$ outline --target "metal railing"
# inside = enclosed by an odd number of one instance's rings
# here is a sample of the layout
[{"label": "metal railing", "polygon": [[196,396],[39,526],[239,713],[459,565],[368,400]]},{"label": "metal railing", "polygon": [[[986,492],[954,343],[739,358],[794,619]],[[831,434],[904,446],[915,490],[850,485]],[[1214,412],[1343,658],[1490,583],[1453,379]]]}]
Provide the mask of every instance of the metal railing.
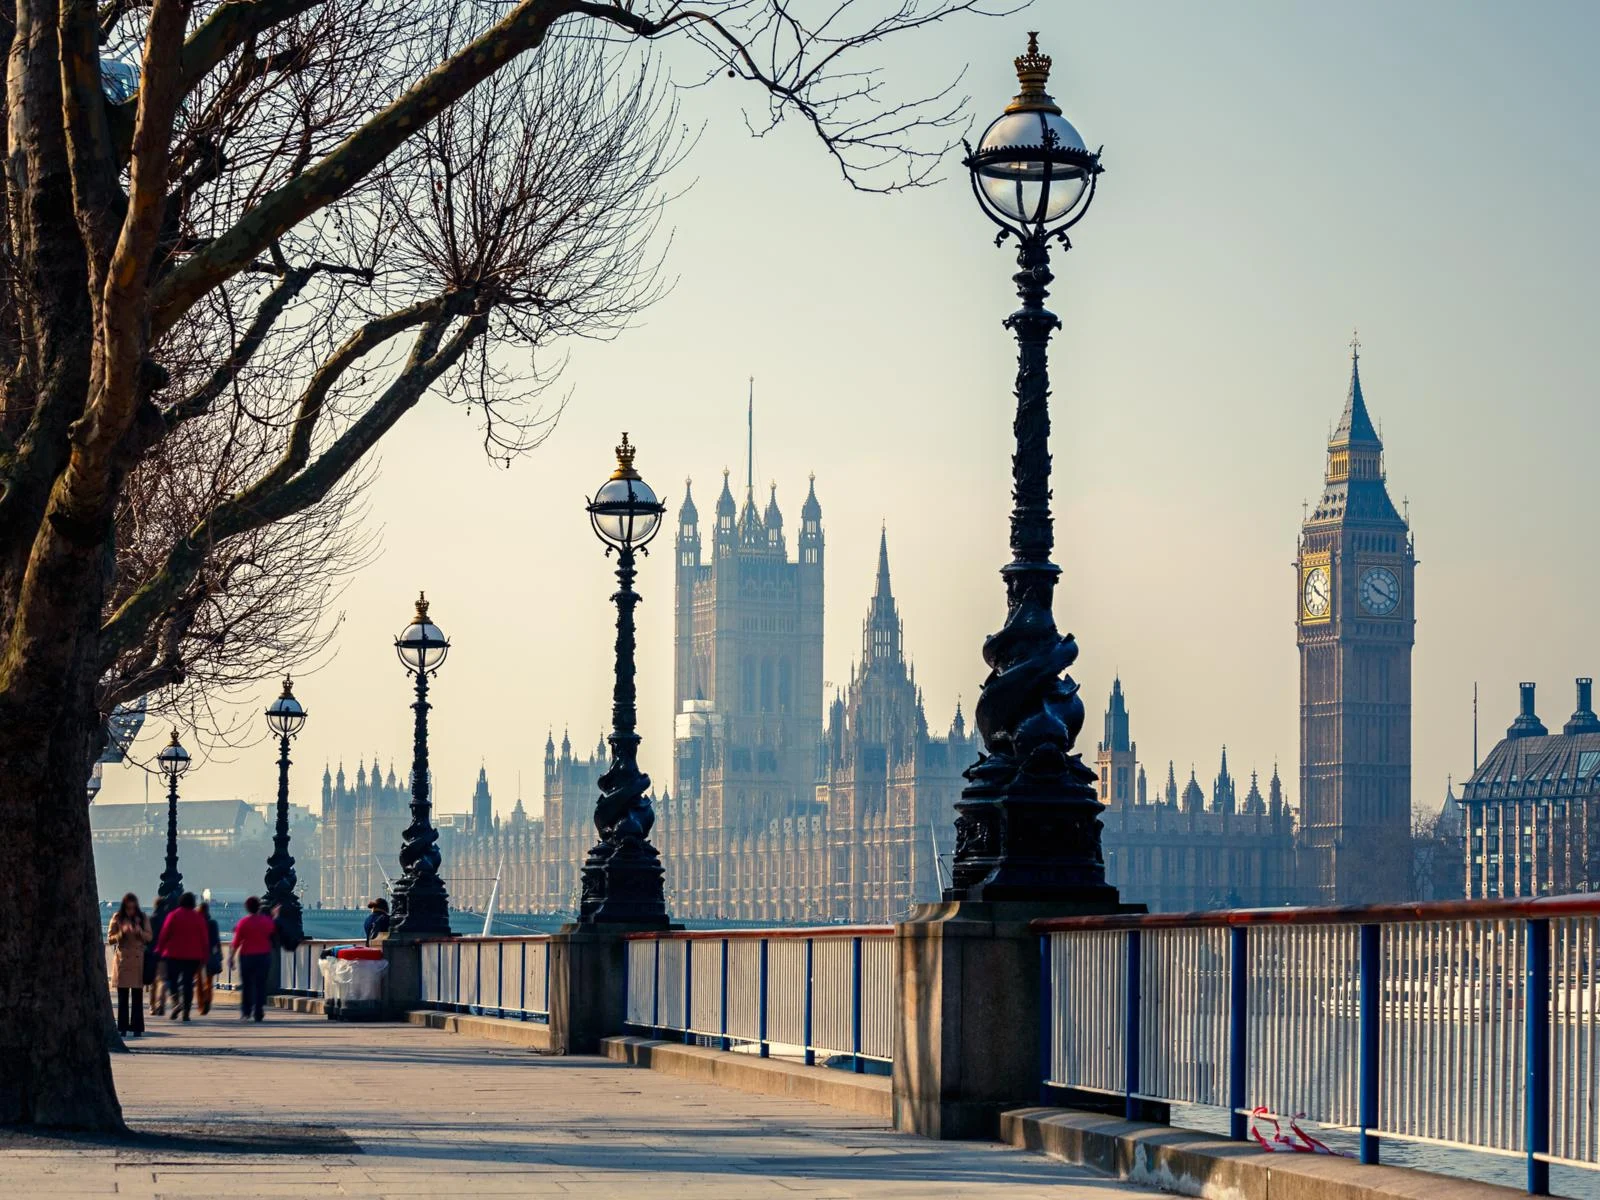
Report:
[{"label": "metal railing", "polygon": [[421,1000],[424,1005],[451,1011],[548,1022],[549,1016],[549,968],[548,937],[542,936],[434,939],[421,943]]},{"label": "metal railing", "polygon": [[626,1021],[629,1026],[657,1034],[672,1033],[691,1044],[703,1040],[727,1050],[739,1045],[754,1047],[762,1057],[790,1052],[813,1064],[819,1056],[847,1056],[856,1072],[865,1072],[868,1063],[892,1060],[894,1033],[894,942],[892,926],[771,930],[735,930],[632,934],[627,944]]},{"label": "metal railing", "polygon": [[1529,1192],[1548,1194],[1550,1164],[1600,1168],[1600,897],[1576,896],[1523,901],[1472,901],[1356,908],[1313,908],[1068,918],[1037,921],[1047,992],[1043,1086],[1120,1095],[1131,1119],[1142,1101],[1190,1103],[1224,1109],[1234,1138],[1246,1138],[1250,1115],[1261,1110],[1355,1133],[1362,1162],[1378,1162],[1380,1140],[1392,1139],[1524,1158]]}]

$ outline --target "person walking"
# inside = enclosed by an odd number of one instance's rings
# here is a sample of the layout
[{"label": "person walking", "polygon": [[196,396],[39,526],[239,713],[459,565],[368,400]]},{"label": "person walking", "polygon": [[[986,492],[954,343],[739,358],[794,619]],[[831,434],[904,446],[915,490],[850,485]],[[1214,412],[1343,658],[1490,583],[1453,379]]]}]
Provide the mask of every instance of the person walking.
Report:
[{"label": "person walking", "polygon": [[164,896],[159,897],[150,917],[152,937],[145,947],[143,980],[146,987],[150,1015],[162,1015],[165,1004],[165,990],[160,957],[155,946],[163,925],[171,906],[168,898]]},{"label": "person walking", "polygon": [[166,966],[168,992],[173,1005],[170,1019],[188,1022],[190,1018],[196,974],[204,966],[209,954],[209,939],[205,921],[197,910],[195,895],[185,891],[180,897],[177,906],[166,917],[157,940],[157,951]]},{"label": "person walking", "polygon": [[117,993],[117,1025],[119,1034],[141,1036],[144,1031],[144,1012],[143,989],[146,951],[153,938],[150,921],[141,910],[136,895],[129,893],[123,897],[119,908],[110,921],[107,940],[115,949],[112,971],[112,983]]},{"label": "person walking", "polygon": [[208,902],[202,901],[197,910],[205,920],[208,932],[208,951],[207,960],[196,976],[198,1009],[201,1015],[208,1014],[212,1005],[214,980],[222,972],[222,954],[218,922],[211,916]]},{"label": "person walking", "polygon": [[274,919],[262,911],[259,897],[251,896],[245,900],[246,915],[235,926],[228,954],[230,965],[237,958],[241,983],[241,999],[240,1020],[253,1019],[258,1022],[264,1020],[264,1005],[270,959],[276,927]]}]

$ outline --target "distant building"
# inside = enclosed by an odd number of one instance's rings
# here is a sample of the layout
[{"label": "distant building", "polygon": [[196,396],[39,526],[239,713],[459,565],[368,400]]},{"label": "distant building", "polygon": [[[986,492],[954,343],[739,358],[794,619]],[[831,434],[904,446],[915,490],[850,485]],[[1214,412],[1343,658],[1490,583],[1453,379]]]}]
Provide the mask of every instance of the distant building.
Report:
[{"label": "distant building", "polygon": [[[222,892],[259,893],[262,889],[273,826],[258,806],[235,799],[179,801],[177,816],[179,864],[186,888],[199,893],[207,888]],[[165,800],[150,803],[92,804],[89,809],[99,898],[113,901],[130,890],[148,905],[153,902],[158,880],[165,864],[167,805]],[[291,852],[296,857],[303,902],[312,906],[320,900],[320,856],[318,824],[303,807],[297,805],[301,818],[292,824]]]},{"label": "distant building", "polygon": [[1591,678],[1583,677],[1576,680],[1576,709],[1559,734],[1551,734],[1535,713],[1535,684],[1522,682],[1520,711],[1502,739],[1484,758],[1462,789],[1461,804],[1466,813],[1465,894],[1471,898],[1528,897],[1600,890],[1600,720],[1593,710]]},{"label": "distant building", "polygon": [[1101,802],[1108,807],[1101,820],[1108,881],[1118,888],[1124,902],[1143,903],[1156,912],[1190,911],[1223,907],[1280,905],[1296,901],[1294,825],[1276,768],[1264,798],[1255,772],[1241,805],[1223,746],[1209,806],[1194,772],[1180,794],[1173,764],[1169,762],[1166,789],[1151,799],[1144,769],[1138,762],[1121,678],[1114,680],[1096,760]]},{"label": "distant building", "polygon": [[1297,873],[1306,903],[1343,904],[1406,899],[1410,891],[1411,865],[1406,856],[1411,834],[1411,657],[1415,628],[1414,584],[1416,560],[1409,523],[1396,509],[1386,489],[1382,442],[1367,411],[1359,378],[1359,354],[1354,352],[1346,406],[1328,444],[1324,492],[1301,529],[1297,562],[1297,637],[1300,659],[1300,859]]},{"label": "distant building", "polygon": [[342,762],[335,776],[325,767],[322,789],[322,903],[329,908],[359,908],[374,898],[386,896],[389,883],[398,877],[402,830],[409,824],[410,784],[398,781],[391,763],[386,780],[375,758],[370,769],[359,763],[353,786],[348,786]]},{"label": "distant building", "polygon": [[[722,776],[727,806],[685,787],[661,803],[656,837],[666,869],[669,906],[675,915],[692,918],[786,922],[882,922],[904,915],[913,903],[937,900],[945,886],[944,865],[953,847],[953,804],[962,786],[961,771],[977,754],[958,708],[947,735],[931,736],[914,672],[904,652],[902,627],[893,595],[885,533],[881,536],[875,586],[863,627],[861,657],[852,668],[849,685],[832,700],[820,743],[812,730],[812,782],[803,796],[753,790],[760,777]],[[737,746],[712,741],[713,761],[724,761]],[[812,496],[807,503],[808,520],[821,516]]]}]

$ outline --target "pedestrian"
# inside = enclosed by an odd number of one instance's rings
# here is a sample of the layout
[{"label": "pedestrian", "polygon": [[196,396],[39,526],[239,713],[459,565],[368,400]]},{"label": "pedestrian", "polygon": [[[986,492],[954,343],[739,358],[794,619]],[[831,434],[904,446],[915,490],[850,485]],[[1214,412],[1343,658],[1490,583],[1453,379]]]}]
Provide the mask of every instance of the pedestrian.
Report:
[{"label": "pedestrian", "polygon": [[390,929],[391,920],[388,901],[382,897],[371,900],[367,907],[371,910],[364,923],[365,942],[369,945],[376,934],[385,933]]},{"label": "pedestrian", "polygon": [[110,920],[107,942],[115,947],[112,981],[117,993],[117,1025],[119,1034],[141,1036],[144,1031],[144,1003],[142,994],[146,952],[153,939],[152,924],[140,908],[136,895],[129,893],[123,897],[118,910]]},{"label": "pedestrian", "polygon": [[171,908],[170,897],[158,894],[158,899],[150,917],[152,938],[145,948],[143,980],[146,987],[150,1015],[159,1015],[163,1014],[165,1003],[165,989],[160,957],[156,947],[165,919]]},{"label": "pedestrian", "polygon": [[185,891],[180,897],[177,905],[166,917],[157,940],[157,950],[166,968],[168,992],[173,1005],[169,1019],[189,1021],[197,972],[205,965],[209,951],[209,939],[204,919],[197,910],[195,895]]},{"label": "pedestrian", "polygon": [[257,896],[249,896],[245,902],[246,914],[235,926],[229,950],[230,965],[237,958],[241,983],[241,1002],[240,1019],[253,1019],[258,1022],[264,1020],[264,1002],[276,924],[272,917],[261,911],[261,902]]},{"label": "pedestrian", "polygon": [[214,980],[222,972],[222,954],[218,922],[211,916],[208,902],[202,901],[197,909],[206,921],[208,933],[208,959],[197,976],[197,999],[200,1015],[207,1015],[212,1005]]}]

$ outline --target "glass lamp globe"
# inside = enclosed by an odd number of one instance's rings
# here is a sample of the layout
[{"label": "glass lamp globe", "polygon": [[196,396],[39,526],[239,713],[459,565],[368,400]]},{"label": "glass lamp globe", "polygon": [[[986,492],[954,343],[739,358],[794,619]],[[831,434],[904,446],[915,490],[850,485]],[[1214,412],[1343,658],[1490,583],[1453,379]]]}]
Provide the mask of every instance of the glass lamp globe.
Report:
[{"label": "glass lamp globe", "polygon": [[424,595],[420,593],[415,608],[414,620],[395,641],[397,655],[411,673],[432,672],[440,667],[447,656],[450,644],[437,625],[431,622],[428,614],[429,604]]},{"label": "glass lamp globe", "polygon": [[619,549],[644,547],[658,531],[666,507],[632,467],[637,448],[630,444],[625,431],[617,448],[617,466],[611,477],[599,490],[587,506],[597,536],[610,545]]},{"label": "glass lamp globe", "polygon": [[270,704],[266,712],[268,727],[275,733],[281,736],[293,737],[299,732],[306,720],[306,712],[292,693],[292,677],[285,676],[282,694]]},{"label": "glass lamp globe", "polygon": [[1052,59],[1038,52],[1037,33],[1030,33],[1028,52],[1014,61],[1022,89],[999,118],[989,125],[966,164],[973,174],[974,189],[986,210],[1002,225],[1045,230],[1081,212],[1080,203],[1100,168],[1097,154],[1089,151],[1079,133],[1045,90]]},{"label": "glass lamp globe", "polygon": [[180,744],[176,730],[172,730],[170,743],[157,754],[158,769],[171,781],[185,774],[192,764],[189,752]]}]

